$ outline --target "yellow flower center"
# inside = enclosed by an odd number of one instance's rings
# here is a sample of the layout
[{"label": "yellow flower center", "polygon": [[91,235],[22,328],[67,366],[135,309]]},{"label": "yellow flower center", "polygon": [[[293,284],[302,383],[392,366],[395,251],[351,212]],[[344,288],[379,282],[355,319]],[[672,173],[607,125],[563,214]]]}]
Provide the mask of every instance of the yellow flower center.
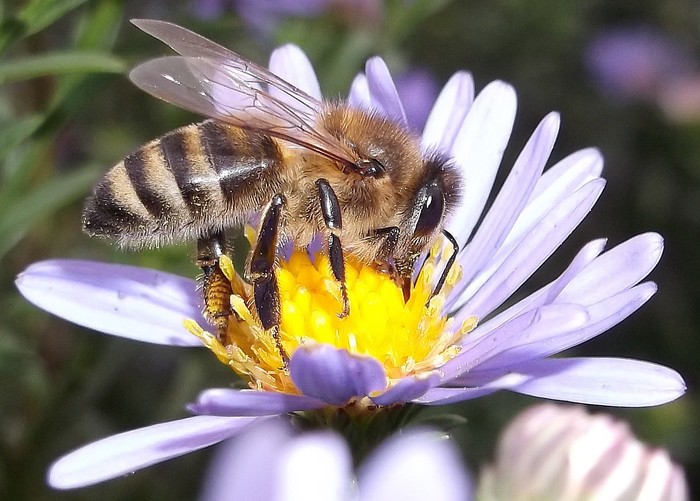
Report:
[{"label": "yellow flower center", "polygon": [[[442,310],[447,295],[460,278],[461,268],[456,263],[448,274],[443,290],[433,297],[435,268],[445,262],[449,252],[442,250],[442,241],[438,241],[433,247],[415,282],[411,287],[409,300],[405,302],[402,290],[389,275],[361,263],[350,256],[346,257],[346,281],[350,313],[342,319],[338,315],[343,309],[339,282],[334,279],[327,255],[319,254],[312,261],[305,250],[295,250],[288,260],[281,260],[276,271],[281,299],[281,322],[279,333],[284,350],[291,356],[297,348],[315,343],[329,344],[354,354],[372,357],[384,366],[388,386],[405,376],[430,372],[459,353],[458,341],[476,325],[476,317],[470,317],[457,329],[452,328],[452,320],[443,315]],[[186,327],[203,341],[219,359],[248,381],[252,388],[291,393],[299,393],[292,382],[271,331],[265,331],[256,317],[251,287],[235,272],[232,261],[224,256],[219,265],[232,286],[231,306],[234,313],[229,318],[224,340],[206,331],[192,320],[185,321]]]}]

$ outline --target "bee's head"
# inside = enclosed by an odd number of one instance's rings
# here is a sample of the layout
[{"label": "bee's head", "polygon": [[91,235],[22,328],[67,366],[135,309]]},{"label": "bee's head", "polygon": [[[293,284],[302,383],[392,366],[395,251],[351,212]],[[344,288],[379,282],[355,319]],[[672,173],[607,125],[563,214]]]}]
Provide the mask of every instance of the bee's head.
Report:
[{"label": "bee's head", "polygon": [[402,252],[395,257],[397,269],[402,276],[410,276],[414,265],[417,258],[426,247],[431,244],[444,227],[445,218],[456,205],[460,197],[461,185],[461,180],[456,167],[449,159],[443,156],[433,155],[424,160],[423,171],[412,191],[412,195],[404,212]]}]

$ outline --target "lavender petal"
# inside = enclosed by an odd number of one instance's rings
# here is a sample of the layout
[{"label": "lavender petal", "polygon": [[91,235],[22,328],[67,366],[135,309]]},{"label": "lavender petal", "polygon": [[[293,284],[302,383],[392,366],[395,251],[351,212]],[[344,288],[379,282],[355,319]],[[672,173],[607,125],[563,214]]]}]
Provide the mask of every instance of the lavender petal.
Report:
[{"label": "lavender petal", "polygon": [[368,111],[372,111],[372,105],[368,81],[366,76],[360,72],[354,79],[351,85],[347,100],[350,106],[354,108]]},{"label": "lavender petal", "polygon": [[433,151],[448,152],[452,150],[456,136],[474,100],[474,87],[473,78],[469,72],[456,72],[445,85],[434,104],[425,125],[421,141],[421,147],[423,151]]},{"label": "lavender petal", "polygon": [[280,446],[291,440],[294,435],[294,430],[286,420],[273,418],[265,420],[259,424],[253,424],[241,434],[220,444],[217,449],[211,464],[207,470],[199,498],[200,501],[219,501],[231,498],[233,492],[238,499],[249,501],[265,501],[276,499],[276,494],[282,491],[277,475],[270,473],[276,469],[279,458]]},{"label": "lavender petal", "polygon": [[352,397],[363,397],[382,390],[386,387],[386,376],[382,365],[374,358],[355,355],[343,350],[337,349],[329,345],[320,344],[311,346],[303,346],[297,349],[291,357],[289,368],[292,379],[297,388],[306,396],[318,399],[333,405],[341,405],[347,403]]},{"label": "lavender petal", "polygon": [[201,346],[201,342],[184,328],[183,320],[190,318],[203,325],[208,324],[202,317],[195,282],[175,275],[139,267],[74,260],[49,260],[33,264],[18,276],[15,283],[23,296],[38,307],[76,324],[109,334],[151,343],[184,346]]},{"label": "lavender petal", "polygon": [[367,62],[365,66],[365,72],[372,102],[374,108],[380,110],[389,118],[399,123],[407,125],[408,124],[405,112],[396,88],[389,71],[384,61],[379,57],[372,57]]},{"label": "lavender petal", "polygon": [[268,391],[248,390],[240,390],[225,388],[216,388],[206,390],[200,393],[195,403],[188,406],[188,410],[199,415],[228,416],[260,416],[282,414],[294,411],[298,411],[315,409],[325,406],[324,402],[301,395],[295,395]]},{"label": "lavender petal", "polygon": [[462,245],[466,242],[481,214],[486,202],[511,133],[515,115],[517,101],[514,89],[504,82],[496,81],[486,86],[477,96],[456,137],[450,154],[461,169],[463,178],[468,180],[463,189],[461,202],[455,210],[451,220],[447,223],[447,228]]},{"label": "lavender petal", "polygon": [[626,318],[643,305],[657,291],[654,283],[646,283],[623,292],[586,308],[587,319],[575,328],[562,329],[559,325],[552,329],[541,329],[537,332],[539,339],[535,336],[526,344],[516,344],[504,350],[484,364],[479,366],[477,370],[486,369],[516,367],[525,362],[557,354],[565,350],[579,345],[606,331]]},{"label": "lavender petal", "polygon": [[469,283],[494,254],[498,251],[529,198],[530,194],[541,174],[550,155],[558,133],[560,121],[558,113],[550,113],[540,122],[518,157],[504,184],[471,241],[463,250],[460,257],[463,270],[462,282]]},{"label": "lavender petal", "polygon": [[359,498],[363,501],[382,501],[390,499],[399,499],[403,501],[422,501],[431,499],[443,501],[463,501],[471,499],[471,481],[462,463],[461,457],[455,446],[440,432],[419,429],[407,432],[388,440],[379,447],[377,451],[362,464],[358,472]]},{"label": "lavender petal", "polygon": [[585,323],[589,318],[587,310],[580,305],[562,304],[544,306],[540,308],[526,312],[510,320],[491,332],[472,341],[468,336],[464,343],[462,352],[442,366],[443,381],[448,381],[479,368],[483,370],[489,370],[500,367],[509,357],[510,352],[520,353],[530,345],[546,341],[557,336],[575,331]]},{"label": "lavender petal", "polygon": [[458,388],[448,387],[437,387],[430,390],[412,402],[423,405],[443,405],[473,399],[480,398],[494,393],[503,389],[500,385],[494,385],[492,386],[487,385],[479,387],[462,387]]},{"label": "lavender petal", "polygon": [[354,491],[352,458],[345,442],[340,436],[329,432],[316,432],[298,436],[285,445],[279,453],[278,463],[279,467],[280,489],[275,499],[298,500],[317,500],[342,501],[351,499]]},{"label": "lavender petal", "polygon": [[556,279],[495,316],[480,324],[478,331],[469,333],[469,340],[472,342],[503,324],[508,320],[527,310],[534,309],[552,303],[563,289],[574,277],[603,251],[606,243],[606,239],[598,239],[587,244],[579,251],[565,271]]},{"label": "lavender petal", "polygon": [[495,269],[490,268],[483,273],[491,275],[471,297],[466,293],[467,300],[456,317],[458,322],[465,316],[474,315],[483,318],[509,297],[522,285],[561,244],[588,213],[599,197],[604,186],[604,181],[600,179],[590,182],[561,203],[543,218],[540,222],[506,258],[500,266]]},{"label": "lavender petal", "polygon": [[537,360],[518,367],[518,372],[528,378],[525,382],[511,388],[512,391],[534,396],[587,404],[629,407],[641,407],[658,405],[672,401],[683,395],[686,389],[683,379],[676,371],[663,366],[644,361],[616,358],[565,358]]},{"label": "lavender petal", "polygon": [[440,376],[434,372],[426,376],[424,375],[420,377],[408,376],[404,378],[384,392],[379,395],[370,397],[376,405],[390,405],[396,403],[401,403],[411,401],[418,398],[431,388],[440,383]]},{"label": "lavender petal", "polygon": [[506,255],[510,253],[541,219],[555,207],[591,181],[599,179],[603,164],[602,156],[598,150],[590,148],[572,154],[544,172],[536,184],[528,202],[520,214],[493,261],[498,263]]},{"label": "lavender petal", "polygon": [[557,301],[567,302],[574,301],[584,304],[593,304],[634,285],[647,276],[660,260],[663,249],[663,238],[655,233],[646,233],[634,237],[606,252],[596,259],[571,281],[558,297]]},{"label": "lavender petal", "polygon": [[[269,64],[269,70],[309,95],[320,101],[322,100],[322,95],[317,77],[312,65],[305,53],[298,46],[291,44],[287,44],[278,48],[271,54]],[[294,108],[296,104],[296,99],[273,86],[269,89],[271,94]]]},{"label": "lavender petal", "polygon": [[206,416],[197,416],[189,418],[163,423],[118,434],[86,445],[62,457],[51,466],[48,473],[48,481],[51,486],[58,489],[71,489],[90,485],[131,473],[137,470],[217,443],[236,434],[260,418],[237,418]]}]

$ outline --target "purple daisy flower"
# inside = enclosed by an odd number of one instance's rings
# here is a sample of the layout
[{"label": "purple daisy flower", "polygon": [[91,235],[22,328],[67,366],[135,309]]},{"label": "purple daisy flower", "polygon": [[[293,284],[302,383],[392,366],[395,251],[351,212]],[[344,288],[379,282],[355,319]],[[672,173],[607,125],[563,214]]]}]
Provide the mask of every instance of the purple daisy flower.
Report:
[{"label": "purple daisy flower", "polygon": [[311,18],[329,14],[348,24],[355,24],[365,26],[378,24],[382,20],[384,13],[384,7],[382,2],[378,0],[193,0],[191,4],[193,13],[203,19],[216,19],[228,11],[235,10],[247,26],[253,30],[263,35],[270,35],[279,24],[286,18]]},{"label": "purple daisy flower", "polygon": [[660,91],[670,83],[691,75],[695,69],[695,64],[689,51],[670,35],[650,26],[623,26],[606,30],[596,35],[587,48],[585,57],[588,70],[600,89],[614,97],[625,99],[656,99]]},{"label": "purple daisy flower", "polygon": [[238,499],[266,501],[284,499],[308,499],[369,501],[390,499],[413,500],[468,501],[471,497],[471,482],[454,445],[441,433],[425,429],[412,429],[384,441],[354,472],[352,455],[345,441],[337,434],[327,431],[298,434],[286,421],[270,420],[221,445],[203,483],[202,501],[220,501],[228,499]]},{"label": "purple daisy flower", "polygon": [[[683,394],[686,386],[678,372],[649,362],[614,358],[552,358],[559,353],[603,333],[642,306],[656,291],[655,283],[643,281],[660,259],[664,240],[656,233],[641,234],[603,253],[605,240],[592,241],[583,247],[560,277],[508,307],[503,306],[587,215],[603,190],[601,153],[592,148],[573,153],[543,172],[558,132],[559,116],[549,113],[534,130],[489,209],[485,206],[512,129],[517,99],[512,86],[500,81],[489,84],[475,98],[470,74],[460,71],[449,80],[433,105],[419,142],[425,151],[439,150],[451,156],[466,179],[462,202],[446,226],[463,248],[441,292],[430,300],[434,285],[447,260],[438,241],[417,271],[408,302],[388,275],[348,259],[347,292],[352,305],[350,316],[338,320],[337,282],[331,279],[326,256],[298,250],[280,260],[279,275],[282,317],[280,336],[291,361],[286,368],[273,341],[248,308],[251,291],[227,261],[221,265],[232,285],[231,305],[234,311],[224,339],[206,332],[200,310],[201,300],[194,281],[161,272],[120,265],[58,260],[33,264],[16,279],[18,288],[33,304],[73,322],[106,333],[154,343],[187,346],[205,344],[223,362],[248,381],[250,389],[215,388],[203,391],[189,409],[196,416],[127,432],[87,445],[59,459],[50,470],[49,483],[60,489],[93,484],[217,443],[270,416],[293,413],[309,418],[334,409],[353,415],[399,408],[405,403],[439,405],[478,397],[502,390],[567,401],[616,406],[652,406],[671,401]],[[408,126],[403,105],[384,61],[373,57],[353,83],[348,98],[350,105],[370,109]],[[309,60],[298,47],[286,46],[272,54],[270,69],[313,97],[321,99],[318,82]]]}]

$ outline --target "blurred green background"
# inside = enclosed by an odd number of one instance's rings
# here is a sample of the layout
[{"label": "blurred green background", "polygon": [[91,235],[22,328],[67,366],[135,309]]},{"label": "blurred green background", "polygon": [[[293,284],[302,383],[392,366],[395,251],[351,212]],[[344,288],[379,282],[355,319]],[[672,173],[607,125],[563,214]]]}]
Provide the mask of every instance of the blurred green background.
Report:
[{"label": "blurred green background", "polygon": [[[501,0],[478,2],[416,0],[305,2],[268,12],[248,1],[198,0],[177,3],[164,0],[6,0],[0,3],[0,340],[0,499],[185,499],[195,497],[211,451],[195,453],[92,488],[67,492],[50,491],[43,480],[49,463],[62,454],[95,438],[186,415],[183,408],[203,387],[231,385],[233,375],[206,351],[153,346],[96,334],[46,314],[20,298],[13,278],[33,261],[50,258],[80,258],[139,264],[195,277],[192,244],[129,254],[80,232],[81,202],[100,175],[138,145],[197,118],[148,96],[131,85],[125,75],[136,62],[166,53],[166,48],[127,23],[133,16],[172,20],[264,64],[274,46],[291,41],[301,46],[315,64],[323,90],[332,97],[343,93],[368,56],[382,54],[394,74],[429,96],[457,69],[470,69],[479,89],[494,78],[510,81],[519,93],[519,113],[504,166],[509,166],[540,118],[553,109],[561,112],[563,126],[552,160],[587,146],[598,146],[605,155],[608,186],[593,212],[543,269],[539,281],[555,276],[585,242],[605,235],[612,246],[637,233],[654,229],[666,237],[666,254],[652,275],[660,291],[643,309],[610,332],[575,350],[577,354],[638,357],[671,366],[685,376],[690,392],[678,401],[658,408],[608,411],[627,419],[641,439],[666,448],[686,469],[693,492],[700,493],[700,403],[695,389],[700,378],[700,251],[700,71],[700,3],[689,0],[623,2],[619,1]],[[501,394],[449,408],[469,420],[455,432],[474,471],[491,456],[498,430],[533,398]]]}]

